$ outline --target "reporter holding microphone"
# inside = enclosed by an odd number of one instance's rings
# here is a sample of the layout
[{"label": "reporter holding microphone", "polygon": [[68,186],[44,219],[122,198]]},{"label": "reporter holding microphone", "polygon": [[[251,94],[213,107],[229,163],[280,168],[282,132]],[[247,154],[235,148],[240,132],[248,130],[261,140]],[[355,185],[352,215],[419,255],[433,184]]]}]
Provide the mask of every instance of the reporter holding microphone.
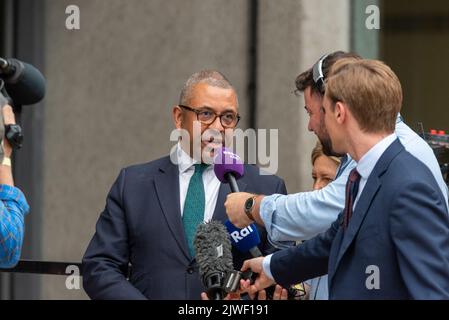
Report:
[{"label": "reporter holding microphone", "polygon": [[0,241],[2,244],[0,247],[0,268],[12,268],[18,263],[23,242],[24,230],[24,217],[29,211],[29,206],[22,191],[15,187],[12,172],[11,162],[12,146],[5,137],[5,126],[15,124],[15,118],[12,107],[9,104],[7,99],[0,93],[0,107],[1,111],[0,116],[0,135],[1,139],[0,152]]}]

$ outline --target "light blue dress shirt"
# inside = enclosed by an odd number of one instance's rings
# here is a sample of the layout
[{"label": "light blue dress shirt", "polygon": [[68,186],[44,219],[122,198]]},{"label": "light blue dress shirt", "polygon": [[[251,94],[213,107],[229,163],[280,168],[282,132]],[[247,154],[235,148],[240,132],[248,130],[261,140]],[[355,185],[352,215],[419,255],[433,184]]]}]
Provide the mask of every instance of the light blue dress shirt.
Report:
[{"label": "light blue dress shirt", "polygon": [[[298,241],[311,239],[318,234],[327,230],[344,208],[345,192],[345,186],[350,172],[358,164],[347,154],[342,161],[335,180],[325,187],[319,190],[288,195],[275,194],[264,198],[261,203],[260,214],[272,242],[283,241]],[[448,189],[443,179],[440,168],[433,151],[427,143],[402,121],[399,114],[394,132],[407,151],[427,166],[435,178],[442,192],[448,207]],[[312,289],[318,290],[314,296],[318,299],[327,299],[327,280],[321,276],[321,280],[315,279],[311,281]],[[264,269],[269,266],[269,259],[264,259]],[[325,290],[313,287],[319,282],[319,287],[326,286]]]},{"label": "light blue dress shirt", "polygon": [[[327,186],[319,190],[286,195],[275,194],[263,198],[259,212],[272,241],[298,241],[307,240],[322,232],[326,231],[344,207],[345,187],[350,171],[356,166],[356,162],[348,156],[346,160],[342,162],[337,178]],[[427,166],[434,176],[448,205],[448,189],[443,179],[440,168],[433,151],[427,143],[411,129],[398,117],[395,133],[407,151]]]}]

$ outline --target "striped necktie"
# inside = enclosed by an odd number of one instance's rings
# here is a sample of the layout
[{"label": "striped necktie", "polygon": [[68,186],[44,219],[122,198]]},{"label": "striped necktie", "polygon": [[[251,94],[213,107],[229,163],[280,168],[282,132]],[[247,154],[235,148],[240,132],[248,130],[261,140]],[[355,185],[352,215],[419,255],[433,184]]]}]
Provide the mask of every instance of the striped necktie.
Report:
[{"label": "striped necktie", "polygon": [[347,229],[350,220],[352,216],[354,202],[358,192],[358,189],[361,176],[360,175],[357,171],[355,167],[350,173],[346,186],[345,208],[344,209],[344,228]]}]

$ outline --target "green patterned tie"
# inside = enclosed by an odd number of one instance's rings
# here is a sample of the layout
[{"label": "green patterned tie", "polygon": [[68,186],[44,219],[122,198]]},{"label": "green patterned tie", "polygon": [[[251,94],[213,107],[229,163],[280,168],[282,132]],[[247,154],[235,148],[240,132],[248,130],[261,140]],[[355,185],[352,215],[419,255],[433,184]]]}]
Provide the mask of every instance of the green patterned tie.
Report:
[{"label": "green patterned tie", "polygon": [[195,257],[195,251],[193,246],[193,242],[195,235],[197,226],[204,221],[205,201],[205,194],[202,176],[203,171],[208,166],[205,164],[195,164],[195,171],[190,180],[185,200],[182,219],[188,246],[191,257]]}]

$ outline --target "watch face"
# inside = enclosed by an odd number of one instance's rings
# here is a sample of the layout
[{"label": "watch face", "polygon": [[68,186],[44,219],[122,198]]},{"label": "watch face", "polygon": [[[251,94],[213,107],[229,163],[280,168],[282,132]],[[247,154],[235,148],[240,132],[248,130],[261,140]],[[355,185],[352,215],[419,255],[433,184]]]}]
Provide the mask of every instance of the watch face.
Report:
[{"label": "watch face", "polygon": [[246,210],[250,210],[252,208],[254,200],[255,199],[252,198],[248,199],[245,203],[245,208]]}]

